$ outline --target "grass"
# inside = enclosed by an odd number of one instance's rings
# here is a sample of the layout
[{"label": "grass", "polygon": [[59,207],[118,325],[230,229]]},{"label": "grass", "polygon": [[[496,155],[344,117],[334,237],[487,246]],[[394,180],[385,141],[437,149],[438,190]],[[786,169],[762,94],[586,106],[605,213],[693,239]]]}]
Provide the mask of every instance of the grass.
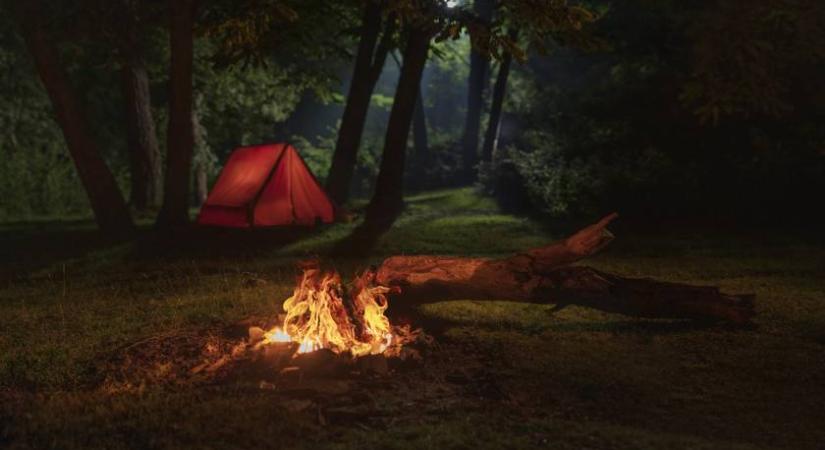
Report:
[{"label": "grass", "polygon": [[[716,449],[821,448],[825,435],[825,245],[793,235],[679,230],[639,231],[617,222],[617,242],[588,264],[626,275],[722,286],[727,291],[757,293],[758,316],[752,329],[704,327],[684,322],[637,320],[572,306],[551,315],[549,305],[469,301],[437,303],[421,308],[422,317],[445,325],[437,344],[420,367],[406,370],[368,389],[367,399],[350,399],[346,406],[286,401],[275,392],[245,383],[187,384],[146,384],[117,393],[102,388],[101,359],[124,346],[163,334],[211,329],[270,314],[293,289],[295,261],[310,256],[323,256],[347,275],[390,254],[436,253],[497,256],[553,241],[562,236],[539,223],[500,213],[492,202],[465,189],[426,193],[408,198],[409,207],[395,227],[377,241],[365,257],[329,256],[337,242],[349,235],[356,224],[338,224],[313,233],[271,237],[271,233],[222,233],[158,242],[147,235],[133,243],[110,242],[97,235],[88,221],[0,224],[0,448],[471,448]],[[353,420],[353,411],[367,406],[373,415]]]}]

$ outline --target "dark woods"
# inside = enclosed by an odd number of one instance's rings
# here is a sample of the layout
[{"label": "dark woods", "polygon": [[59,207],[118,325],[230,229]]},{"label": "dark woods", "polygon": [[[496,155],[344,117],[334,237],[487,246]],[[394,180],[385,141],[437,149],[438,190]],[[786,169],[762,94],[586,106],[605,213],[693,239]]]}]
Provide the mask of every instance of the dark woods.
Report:
[{"label": "dark woods", "polygon": [[760,221],[805,220],[821,212],[814,199],[825,190],[825,98],[820,86],[825,65],[825,16],[815,0],[775,1],[615,2],[384,0],[348,1],[73,1],[2,2],[0,113],[0,218],[7,220],[92,213],[101,229],[114,235],[131,231],[134,219],[153,219],[160,230],[184,227],[231,150],[238,145],[286,140],[293,141],[335,202],[347,206],[355,196],[370,199],[364,212],[367,221],[391,223],[404,206],[404,194],[413,190],[474,184],[512,209],[548,217],[575,217],[616,209],[632,217],[722,217]]}]

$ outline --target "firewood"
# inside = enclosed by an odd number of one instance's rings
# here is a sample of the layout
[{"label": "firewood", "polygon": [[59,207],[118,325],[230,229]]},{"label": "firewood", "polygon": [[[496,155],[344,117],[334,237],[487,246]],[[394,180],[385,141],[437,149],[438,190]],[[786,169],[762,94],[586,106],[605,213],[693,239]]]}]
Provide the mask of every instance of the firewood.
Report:
[{"label": "firewood", "polygon": [[428,255],[408,256],[391,256],[376,268],[376,283],[400,289],[392,298],[391,305],[463,299],[478,300],[502,300],[553,303],[559,308],[572,304],[585,306],[600,310],[647,318],[673,318],[719,320],[739,324],[746,323],[754,316],[754,296],[724,294],[716,287],[698,286],[645,279],[630,278],[608,273],[584,266],[571,266],[576,262],[601,250],[614,238],[605,227],[618,216],[614,213],[572,235],[563,241],[501,259],[473,258]]}]

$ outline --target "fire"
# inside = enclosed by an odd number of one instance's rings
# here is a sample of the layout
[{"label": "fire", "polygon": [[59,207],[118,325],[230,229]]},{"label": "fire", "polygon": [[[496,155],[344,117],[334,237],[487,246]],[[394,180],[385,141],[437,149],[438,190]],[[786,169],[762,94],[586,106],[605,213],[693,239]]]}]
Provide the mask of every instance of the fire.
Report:
[{"label": "fire", "polygon": [[264,343],[292,342],[300,344],[297,353],[306,353],[322,349],[328,349],[336,353],[349,353],[354,356],[374,354],[396,354],[411,335],[409,328],[393,327],[384,314],[388,306],[387,294],[392,289],[375,285],[372,272],[366,272],[355,280],[348,293],[336,272],[323,272],[318,268],[310,268],[305,270],[292,296],[283,302],[283,308],[286,314],[282,326],[274,328],[264,334]]}]

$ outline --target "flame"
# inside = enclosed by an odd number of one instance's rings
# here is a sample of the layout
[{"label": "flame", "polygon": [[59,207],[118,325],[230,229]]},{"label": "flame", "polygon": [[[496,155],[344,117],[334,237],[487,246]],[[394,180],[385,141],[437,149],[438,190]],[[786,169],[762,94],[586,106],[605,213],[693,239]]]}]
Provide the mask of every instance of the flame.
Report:
[{"label": "flame", "polygon": [[284,301],[283,308],[286,313],[282,326],[276,327],[264,334],[264,343],[294,342],[299,344],[297,353],[307,353],[321,349],[329,349],[336,353],[349,353],[355,356],[386,353],[396,353],[407,340],[409,330],[405,328],[394,328],[384,313],[388,306],[387,294],[392,289],[374,285],[374,275],[369,271],[356,278],[348,295],[337,272],[324,273],[319,268],[310,268],[305,270],[291,297]]}]

